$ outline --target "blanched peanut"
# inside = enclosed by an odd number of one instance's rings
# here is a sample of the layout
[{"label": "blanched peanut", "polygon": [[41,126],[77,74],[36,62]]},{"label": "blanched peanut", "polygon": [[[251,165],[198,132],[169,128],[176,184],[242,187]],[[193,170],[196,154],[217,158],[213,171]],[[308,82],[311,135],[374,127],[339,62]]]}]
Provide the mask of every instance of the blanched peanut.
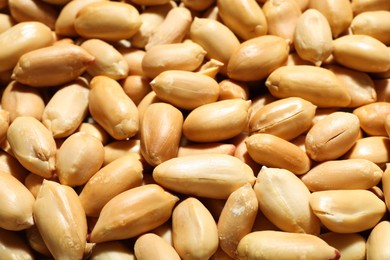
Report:
[{"label": "blanched peanut", "polygon": [[155,92],[158,98],[179,108],[191,110],[203,105],[214,102],[218,99],[219,89],[217,81],[207,76],[193,72],[176,70],[169,70],[160,74],[149,83]]},{"label": "blanched peanut", "polygon": [[23,183],[26,177],[29,173],[28,170],[23,167],[18,161],[18,160],[6,152],[1,150],[0,151],[0,172],[11,175]]},{"label": "blanched peanut", "polygon": [[7,231],[9,230],[0,229],[0,254],[2,258],[7,259],[16,259],[31,260],[35,259],[34,255],[32,251],[28,245],[27,245],[22,236],[19,234],[15,232]]},{"label": "blanched peanut", "polygon": [[112,199],[103,207],[96,224],[92,231],[90,241],[94,243],[99,243],[114,240],[124,239],[134,237],[151,230],[166,222],[170,217],[174,206],[178,199],[177,197],[163,190],[160,186],[153,184],[150,184],[133,188],[119,194]]},{"label": "blanched peanut", "polygon": [[252,81],[261,80],[265,78],[273,71],[284,64],[287,60],[289,50],[289,46],[286,40],[280,37],[271,35],[266,35],[264,36],[256,37],[243,42],[231,55],[227,69],[227,73],[230,78],[241,81]]},{"label": "blanched peanut", "polygon": [[254,191],[249,183],[246,184],[230,194],[222,211],[217,223],[219,240],[219,245],[230,257],[235,258],[236,256],[236,250],[240,240],[251,231],[258,211],[258,202]]},{"label": "blanched peanut", "polygon": [[377,100],[378,102],[383,101],[387,102],[390,101],[390,79],[374,79],[375,90],[377,94]]},{"label": "blanched peanut", "polygon": [[150,84],[149,86],[150,80],[150,79],[146,77],[138,75],[130,75],[125,78],[125,79],[121,81],[121,84],[127,96],[129,96],[136,106],[137,105],[141,102],[141,101],[148,93],[152,91]]},{"label": "blanched peanut", "polygon": [[221,1],[217,1],[218,11],[219,9],[219,15],[226,26],[227,26],[237,35],[244,40],[247,40],[259,36],[266,35],[268,28],[266,19],[262,10],[258,3],[254,0],[237,0],[231,1],[223,0]]},{"label": "blanched peanut", "polygon": [[306,153],[297,146],[279,137],[269,134],[260,133],[262,134],[254,134],[248,137],[245,142],[248,150],[248,152],[252,159],[258,163],[265,166],[277,168],[282,168],[290,171],[296,174],[303,174],[307,172],[310,168],[310,160]]},{"label": "blanched peanut", "polygon": [[384,215],[386,211],[386,204],[374,194],[367,190],[329,190],[327,191],[319,191],[315,192],[310,195],[310,206],[316,216],[320,219],[322,224],[331,231],[339,233],[357,233],[374,227]]},{"label": "blanched peanut", "polygon": [[114,141],[104,146],[104,164],[102,165],[106,165],[111,162],[118,158],[127,154],[133,154],[134,152],[134,156],[139,155],[140,155],[140,140],[138,139],[130,139],[128,140]]},{"label": "blanched peanut", "polygon": [[300,16],[296,24],[294,35],[294,45],[295,49],[300,57],[304,60],[310,61],[317,66],[320,66],[331,54],[333,49],[332,40],[332,34],[330,26],[325,16],[320,12],[315,9],[308,9]]},{"label": "blanched peanut", "polygon": [[1,109],[0,110],[0,143],[5,141],[7,133],[8,128],[10,123],[10,119],[9,112],[5,110]]},{"label": "blanched peanut", "polygon": [[88,111],[88,102],[89,88],[85,81],[79,79],[64,86],[55,93],[47,104],[43,111],[42,118],[42,122],[52,133],[54,138],[59,138],[66,137],[73,133],[80,125],[86,116]]},{"label": "blanched peanut", "polygon": [[58,44],[29,52],[21,56],[13,71],[12,78],[18,82],[31,86],[38,87],[46,87],[57,86],[74,80],[82,74],[95,59],[93,56],[79,46],[71,44]]},{"label": "blanched peanut", "polygon": [[217,60],[213,59],[210,60],[202,64],[196,71],[198,73],[203,75],[208,76],[214,79],[216,78],[218,73],[224,68],[222,68],[224,64],[221,62]]},{"label": "blanched peanut", "polygon": [[174,158],[164,162],[157,166],[153,171],[153,179],[162,186],[168,189],[185,194],[194,195],[210,198],[225,199],[234,191],[246,183],[253,185],[255,178],[252,169],[247,165],[233,156],[221,154],[203,154],[201,155],[194,155]]},{"label": "blanched peanut", "polygon": [[133,136],[138,132],[139,126],[138,110],[134,103],[126,94],[118,82],[105,76],[95,76],[90,83],[89,106],[89,110],[93,118],[114,138],[118,140],[122,140]]},{"label": "blanched peanut", "polygon": [[181,1],[184,5],[185,6],[190,9],[193,10],[199,11],[203,11],[209,8],[215,1],[216,0],[181,0]]},{"label": "blanched peanut", "polygon": [[382,186],[383,194],[387,208],[390,209],[390,164],[387,163],[385,167],[385,171],[383,172],[382,179]]},{"label": "blanched peanut", "polygon": [[36,198],[40,188],[42,185],[44,178],[33,173],[29,173],[24,180],[24,182],[23,182],[26,187],[31,193],[35,198]]},{"label": "blanched peanut", "polygon": [[75,259],[82,259],[84,251],[86,246],[87,224],[85,213],[75,191],[69,187],[52,181],[44,180],[41,188],[34,204],[34,218],[39,231],[44,241],[54,258]]},{"label": "blanched peanut", "polygon": [[[165,259],[180,260],[180,258],[178,254],[173,247],[168,244],[164,239],[157,235],[152,233],[148,233],[140,236],[136,241],[134,247],[135,256],[136,256],[138,260],[145,260],[152,259],[161,260]],[[153,245],[153,247],[149,246]]]},{"label": "blanched peanut", "polygon": [[95,38],[110,41],[116,41],[129,38],[136,33],[141,25],[141,20],[137,9],[133,6],[127,3],[107,1],[99,1],[101,2],[92,3],[83,7],[83,8],[79,10],[74,21],[74,26],[77,33],[84,38]]},{"label": "blanched peanut", "polygon": [[142,68],[144,75],[152,79],[156,77],[161,73],[168,70],[176,70],[193,71],[200,66],[203,61],[206,51],[199,45],[195,43],[189,42],[191,43],[183,43],[163,44],[154,46],[148,49],[142,61]]},{"label": "blanched peanut", "polygon": [[111,242],[97,243],[95,246],[92,251],[92,254],[90,255],[90,259],[93,260],[118,259],[125,260],[134,260],[136,259],[134,254],[130,248],[121,241],[109,241]]},{"label": "blanched peanut", "polygon": [[364,72],[384,72],[390,70],[390,52],[385,44],[370,36],[366,35],[347,35],[338,38],[333,41],[333,56],[336,62],[348,68],[349,68]]},{"label": "blanched peanut", "polygon": [[93,56],[95,57],[95,61],[87,68],[87,72],[92,76],[104,75],[116,80],[125,78],[128,74],[129,69],[127,61],[124,58],[121,53],[116,50],[113,46],[101,40],[97,39],[91,39],[82,43],[80,46]]},{"label": "blanched peanut", "polygon": [[[99,170],[103,163],[104,159],[104,149],[102,143],[95,137],[85,133],[78,132],[73,134],[66,139],[59,149],[56,156],[56,172],[59,178],[61,184],[67,185],[73,187],[82,185],[88,182],[89,179]],[[92,153],[94,157],[90,157]]]},{"label": "blanched peanut", "polygon": [[95,122],[87,123],[89,122],[85,123],[81,123],[77,130],[77,132],[84,132],[89,134],[95,137],[101,141],[103,145],[106,145],[108,142],[109,136],[105,130],[98,124]]},{"label": "blanched peanut", "polygon": [[300,97],[312,103],[318,107],[344,107],[349,105],[351,101],[351,98],[346,88],[337,78],[334,73],[323,68],[319,67],[304,65],[299,65],[295,66],[286,66],[280,67],[273,71],[268,77],[265,84],[268,89],[273,96],[279,98],[283,98],[295,96]]},{"label": "blanched peanut", "polygon": [[[330,246],[324,241],[318,237],[313,235],[307,234],[292,233],[276,231],[259,231],[250,233],[243,238],[240,242],[237,249],[238,259],[242,260],[247,259],[247,260],[266,259],[274,260],[281,259],[315,259],[313,258],[322,259],[340,259],[340,254],[338,250]],[[259,258],[260,255],[263,258]]]},{"label": "blanched peanut", "polygon": [[0,51],[0,71],[4,72],[8,70],[13,69],[22,55],[33,50],[37,49],[51,45],[54,41],[52,33],[49,27],[39,22],[23,22],[17,24],[9,29],[2,33],[0,37],[0,45],[3,46],[2,51]]},{"label": "blanched peanut", "polygon": [[200,106],[192,111],[190,113],[184,121],[183,128],[183,134],[188,140],[198,142],[217,142],[231,138],[241,133],[246,127],[248,122],[250,101],[246,101],[239,99],[231,99],[216,102]]},{"label": "blanched peanut", "polygon": [[56,144],[49,130],[38,120],[32,117],[22,117],[20,116],[15,119],[8,128],[7,135],[7,139],[12,149],[13,153],[20,163],[28,170],[40,176],[47,178],[51,177],[55,169],[55,164]]},{"label": "blanched peanut", "polygon": [[1,33],[13,27],[16,23],[12,17],[11,15],[1,13],[0,16],[0,33]]},{"label": "blanched peanut", "polygon": [[108,164],[91,177],[85,185],[80,194],[79,197],[87,216],[98,217],[101,210],[107,202],[117,195],[122,192],[140,185],[143,177],[142,171],[143,169],[141,164],[136,156],[130,155],[124,155]]},{"label": "blanched peanut", "polygon": [[351,24],[351,29],[354,34],[363,34],[371,36],[379,40],[386,45],[390,45],[390,36],[389,38],[390,30],[390,11],[386,11],[372,11],[364,12],[354,17]]},{"label": "blanched peanut", "polygon": [[386,117],[390,112],[390,103],[384,102],[377,102],[365,105],[355,109],[353,112],[359,119],[361,128],[364,130],[366,134],[371,135],[388,136],[385,127],[385,123]]},{"label": "blanched peanut", "polygon": [[54,29],[55,22],[57,18],[58,14],[57,10],[53,6],[42,1],[18,0],[9,0],[8,6],[11,14],[14,19],[18,22],[22,22],[35,21],[40,22],[52,29]]},{"label": "blanched peanut", "polygon": [[179,145],[182,133],[183,121],[183,116],[180,110],[169,104],[163,103],[156,103],[150,105],[146,110],[144,116],[143,115],[142,127],[140,131],[141,147],[141,153],[146,161],[152,166],[156,166],[163,162],[172,158],[177,157]]},{"label": "blanched peanut", "polygon": [[252,168],[253,172],[254,172],[256,176],[261,167],[261,165],[254,161],[249,154],[248,151],[245,141],[248,136],[248,134],[244,132],[231,139],[231,141],[236,147],[235,151],[234,152],[234,156],[242,161]]},{"label": "blanched peanut", "polygon": [[33,204],[35,200],[34,196],[30,192],[25,186],[14,177],[6,173],[0,172],[0,183],[2,188],[0,190],[0,196],[2,199],[2,209],[0,213],[0,228],[13,231],[17,231],[26,229],[34,225],[33,212]]},{"label": "blanched peanut", "polygon": [[43,256],[52,257],[52,255],[46,245],[36,225],[33,226],[25,231],[27,240],[31,248]]},{"label": "blanched peanut", "polygon": [[192,155],[199,154],[208,154],[212,153],[221,154],[233,155],[235,151],[236,147],[232,144],[218,143],[209,143],[199,144],[196,143],[192,144],[187,144],[180,146],[179,147],[177,156],[179,157]]},{"label": "blanched peanut", "polygon": [[217,226],[211,214],[203,204],[196,198],[191,197],[184,200],[177,205],[173,211],[172,216],[173,245],[180,257],[185,260],[190,259],[208,259],[216,252],[219,243]]},{"label": "blanched peanut", "polygon": [[306,136],[305,146],[308,154],[313,160],[320,161],[332,160],[338,158],[344,154],[354,145],[359,134],[360,126],[358,117],[353,114],[345,112],[334,112],[317,122],[309,131]]},{"label": "blanched peanut", "polygon": [[219,95],[219,100],[232,99],[241,98],[239,99],[248,100],[249,98],[249,90],[248,85],[244,82],[240,82],[228,79],[219,82],[219,90],[220,88]]},{"label": "blanched peanut", "polygon": [[301,177],[301,179],[306,186],[312,191],[316,191],[327,190],[367,189],[371,188],[379,183],[382,177],[383,171],[374,163],[365,159],[348,159],[344,160],[326,161],[313,167],[311,170]]},{"label": "blanched peanut", "polygon": [[363,12],[381,10],[385,10],[390,11],[390,3],[386,0],[352,0],[351,3],[354,15],[355,14],[356,15]]},{"label": "blanched peanut", "polygon": [[288,98],[282,99],[270,103],[259,109],[251,118],[249,125],[249,129],[251,133],[267,133],[275,135],[286,140],[291,140],[308,130],[312,124],[312,120],[315,114],[316,106],[309,102],[301,98],[295,97]]},{"label": "blanched peanut", "polygon": [[388,221],[382,221],[374,227],[368,237],[367,242],[367,259],[370,260],[374,260],[387,259],[390,255],[390,251],[385,241],[387,241],[390,237],[390,222]]},{"label": "blanched peanut", "polygon": [[144,74],[142,68],[142,62],[144,55],[145,57],[146,52],[143,50],[131,48],[118,48],[118,50],[123,56],[127,62],[129,67],[129,75],[139,75],[143,76]]},{"label": "blanched peanut", "polygon": [[366,239],[361,235],[357,233],[347,234],[343,234],[332,232],[326,232],[328,233],[321,234],[320,237],[322,239],[331,246],[335,248],[339,251],[341,256],[339,260],[347,260],[351,259],[362,260],[366,259]]},{"label": "blanched peanut", "polygon": [[320,223],[318,219],[313,213],[309,205],[309,201],[310,191],[295,174],[287,170],[274,168],[269,168],[263,167],[258,174],[254,188],[259,204],[259,208],[270,221],[283,231],[297,233],[304,233],[316,235],[320,234]]}]

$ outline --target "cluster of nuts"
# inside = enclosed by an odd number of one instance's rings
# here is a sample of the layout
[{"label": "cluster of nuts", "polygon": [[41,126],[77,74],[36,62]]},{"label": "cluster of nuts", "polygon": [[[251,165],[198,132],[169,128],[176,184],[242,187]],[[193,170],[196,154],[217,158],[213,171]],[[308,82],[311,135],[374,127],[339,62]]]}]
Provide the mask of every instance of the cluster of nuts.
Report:
[{"label": "cluster of nuts", "polygon": [[175,259],[221,260],[228,259],[390,259],[390,223],[388,217],[390,205],[390,16],[390,0],[112,0],[0,0],[0,83],[2,87],[0,121],[0,259],[135,259],[142,260]]}]

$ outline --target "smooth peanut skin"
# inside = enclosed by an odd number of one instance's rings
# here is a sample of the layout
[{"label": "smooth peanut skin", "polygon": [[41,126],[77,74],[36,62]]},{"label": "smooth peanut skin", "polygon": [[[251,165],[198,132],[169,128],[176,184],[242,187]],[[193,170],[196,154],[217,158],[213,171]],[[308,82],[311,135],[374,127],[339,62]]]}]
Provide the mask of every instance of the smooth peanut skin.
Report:
[{"label": "smooth peanut skin", "polygon": [[331,246],[337,249],[340,253],[340,260],[349,259],[357,259],[362,260],[366,259],[366,238],[360,234],[353,233],[349,234],[343,234],[332,232],[327,232],[320,235],[321,240],[322,239]]},{"label": "smooth peanut skin", "polygon": [[9,230],[0,229],[0,253],[3,258],[10,259],[19,259],[32,260],[34,259],[34,255],[32,251],[28,245],[24,240],[22,236],[15,232],[7,231]]},{"label": "smooth peanut skin", "polygon": [[[160,259],[162,260],[168,258],[174,260],[181,260],[178,254],[173,247],[168,244],[164,239],[157,235],[152,233],[148,233],[139,237],[136,241],[134,246],[135,256],[140,260],[156,259],[156,260]],[[150,245],[153,245],[153,248],[150,248]]]},{"label": "smooth peanut skin", "polygon": [[376,225],[372,230],[367,240],[367,259],[372,260],[376,260],[388,258],[390,255],[390,251],[384,242],[385,241],[387,240],[390,234],[390,223],[387,221],[382,221]]}]

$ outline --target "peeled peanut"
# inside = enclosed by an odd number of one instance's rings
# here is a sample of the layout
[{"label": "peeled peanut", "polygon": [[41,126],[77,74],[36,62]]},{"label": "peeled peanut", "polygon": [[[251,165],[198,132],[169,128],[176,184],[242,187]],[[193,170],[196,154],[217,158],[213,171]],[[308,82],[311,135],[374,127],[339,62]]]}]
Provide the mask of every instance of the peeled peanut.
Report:
[{"label": "peeled peanut", "polygon": [[124,239],[134,237],[151,230],[159,226],[168,220],[171,216],[173,207],[178,200],[177,197],[165,191],[159,186],[155,184],[150,184],[133,188],[119,194],[113,198],[103,207],[96,224],[92,231],[90,241],[98,243],[114,240]]},{"label": "peeled peanut", "polygon": [[178,153],[177,157],[179,157],[198,154],[213,153],[222,154],[233,155],[235,151],[236,147],[232,144],[218,143],[208,143],[200,144],[197,143],[193,144],[187,144],[179,146]]},{"label": "peeled peanut", "polygon": [[0,71],[4,72],[8,70],[13,69],[22,55],[33,50],[45,47],[51,45],[54,41],[53,35],[49,27],[39,22],[29,21],[31,22],[23,22],[19,23],[5,31],[1,34],[0,39],[0,45],[3,46],[2,51],[0,51]]},{"label": "peeled peanut", "polygon": [[348,151],[355,143],[360,131],[360,124],[359,119],[355,114],[344,112],[334,112],[317,122],[309,131],[306,136],[305,145],[308,155],[314,160],[319,161],[323,161],[337,159]]},{"label": "peeled peanut", "polygon": [[374,227],[384,215],[386,211],[386,204],[373,193],[367,190],[329,190],[327,191],[319,191],[315,192],[310,195],[310,206],[316,216],[320,219],[322,224],[331,231],[339,233],[357,233]]},{"label": "peeled peanut", "polygon": [[89,259],[94,260],[116,259],[127,260],[134,260],[136,259],[134,253],[129,247],[129,246],[124,243],[121,241],[109,241],[111,242],[97,243],[93,249]]},{"label": "peeled peanut", "polygon": [[388,221],[382,221],[376,225],[371,231],[368,237],[367,242],[367,255],[366,253],[367,258],[366,259],[372,260],[387,259],[390,255],[390,251],[385,242],[389,239],[390,235],[390,222]]},{"label": "peeled peanut", "polygon": [[372,136],[375,135],[384,136],[388,136],[385,127],[385,123],[386,117],[390,112],[390,103],[384,102],[377,102],[361,106],[355,109],[353,112],[359,119],[361,128],[363,129],[365,133]]},{"label": "peeled peanut", "polygon": [[92,122],[90,123],[81,123],[77,130],[77,132],[84,132],[89,134],[97,138],[98,139],[105,145],[107,144],[109,140],[109,136],[107,132],[97,123],[96,122]]},{"label": "peeled peanut", "polygon": [[237,249],[238,259],[243,260],[268,259],[272,260],[283,259],[312,259],[316,258],[321,259],[339,259],[340,255],[339,251],[333,247],[329,246],[325,241],[316,236],[309,234],[292,233],[277,231],[259,231],[250,233],[243,238],[240,242]]},{"label": "peeled peanut", "polygon": [[328,232],[320,235],[321,240],[322,239],[331,246],[335,248],[339,251],[341,256],[339,260],[346,260],[351,259],[362,260],[366,259],[366,239],[361,234],[355,233],[347,234],[343,234],[332,232]]},{"label": "peeled peanut", "polygon": [[371,36],[379,40],[386,45],[390,45],[390,37],[388,36],[390,32],[390,11],[381,10],[379,11],[370,11],[364,12],[355,16],[352,21],[351,25],[351,29],[354,34],[363,34]]},{"label": "peeled peanut", "polygon": [[242,42],[238,48],[231,54],[227,69],[227,73],[230,78],[241,81],[252,81],[261,80],[265,78],[273,71],[284,64],[287,60],[289,50],[289,46],[286,40],[278,36],[268,35],[264,35]]},{"label": "peeled peanut", "polygon": [[273,71],[268,77],[265,84],[268,89],[273,96],[279,98],[283,98],[295,96],[300,97],[312,103],[318,107],[344,107],[349,105],[351,101],[351,98],[346,88],[337,78],[334,73],[321,67],[310,66],[306,65],[299,65],[295,66],[286,66],[280,67]]},{"label": "peeled peanut", "polygon": [[116,81],[106,76],[97,76],[92,79],[90,83],[89,106],[89,110],[93,118],[114,138],[118,140],[122,140],[133,136],[138,132],[139,126],[138,110],[134,103],[126,94],[120,84]]},{"label": "peeled peanut", "polygon": [[219,93],[219,89],[217,81],[207,76],[193,72],[176,70],[168,70],[160,74],[149,83],[155,92],[158,98],[179,108],[191,110],[203,105],[217,101]]},{"label": "peeled peanut", "polygon": [[287,232],[301,233],[305,233],[317,235],[320,233],[320,223],[318,219],[313,213],[310,207],[309,202],[310,191],[294,173],[284,169],[262,167],[258,175],[254,188],[259,204],[259,208],[268,219],[280,229]]},{"label": "peeled peanut", "polygon": [[181,2],[188,8],[192,10],[201,11],[203,11],[209,8],[215,1],[216,0],[182,0]]},{"label": "peeled peanut", "polygon": [[275,135],[286,140],[291,140],[298,136],[310,128],[312,124],[312,120],[315,114],[316,106],[309,102],[301,98],[295,97],[291,97],[278,100],[265,105],[257,111],[251,118],[249,125],[249,129],[251,133],[267,133]]},{"label": "peeled peanut", "polygon": [[337,63],[349,68],[364,72],[384,72],[390,70],[390,52],[385,44],[370,36],[366,35],[346,35],[333,40],[333,57]]},{"label": "peeled peanut", "polygon": [[26,187],[32,194],[35,198],[36,198],[40,188],[44,179],[44,178],[33,173],[29,173],[25,178],[23,183]]},{"label": "peeled peanut", "polygon": [[304,60],[310,61],[317,66],[320,66],[331,54],[333,49],[332,38],[332,34],[330,26],[325,16],[320,12],[315,9],[308,9],[300,16],[297,22],[296,27],[294,34],[294,45],[295,49],[299,56]]},{"label": "peeled peanut", "polygon": [[6,152],[4,151],[0,151],[0,171],[2,172],[13,176],[21,182],[23,183],[25,179],[29,173],[28,170],[21,165],[18,160]]},{"label": "peeled peanut", "polygon": [[54,258],[59,259],[82,259],[86,247],[87,223],[85,213],[79,200],[76,192],[71,188],[65,185],[62,185],[53,181],[44,180],[34,204],[34,218],[39,231],[44,241]]},{"label": "peeled peanut", "polygon": [[250,101],[245,101],[241,99],[231,99],[229,100],[225,100],[203,105],[191,111],[184,121],[183,128],[183,135],[189,140],[197,142],[217,142],[231,138],[241,133],[246,127],[248,122]]},{"label": "peeled peanut", "polygon": [[218,154],[203,154],[180,157],[171,159],[160,164],[153,170],[153,178],[157,183],[166,188],[180,193],[210,198],[225,199],[234,191],[246,183],[254,184],[255,179],[254,174],[251,168],[240,160],[230,155]]},{"label": "peeled peanut", "polygon": [[221,1],[217,1],[218,13],[222,20],[224,24],[230,28],[234,33],[238,35],[241,39],[246,40],[259,36],[266,34],[268,29],[266,19],[262,10],[258,3],[254,0],[237,0],[231,1],[223,0]]},{"label": "peeled peanut", "polygon": [[288,141],[274,135],[270,134],[261,133],[259,134],[254,134],[248,137],[245,142],[249,154],[253,160],[262,165],[269,166],[267,167],[282,168],[288,170],[296,174],[303,174],[307,172],[310,168],[311,163],[309,158],[305,152],[297,146]]},{"label": "peeled peanut", "polygon": [[314,191],[344,189],[368,189],[378,184],[381,180],[383,172],[375,163],[365,159],[348,159],[342,160],[326,161],[313,167],[311,170],[301,177],[301,179],[306,186],[312,191]]},{"label": "peeled peanut", "polygon": [[104,165],[108,165],[107,164],[124,155],[131,154],[136,155],[140,155],[140,140],[138,139],[128,139],[130,140],[126,140],[114,141],[109,143],[104,146]]},{"label": "peeled peanut", "polygon": [[[164,239],[157,235],[152,233],[147,233],[140,236],[136,241],[134,247],[134,253],[138,260],[159,259],[163,260],[164,259],[181,260],[178,254],[172,246],[167,243]],[[150,247],[151,244],[154,247]]]},{"label": "peeled peanut", "polygon": [[13,19],[11,15],[2,13],[1,15],[0,13],[0,31],[1,33],[7,30],[16,25],[16,23],[14,19]]},{"label": "peeled peanut", "polygon": [[71,44],[58,44],[29,52],[21,56],[13,71],[12,78],[20,83],[36,87],[44,87],[57,86],[74,80],[82,74],[95,59],[93,56],[79,46]]},{"label": "peeled peanut", "polygon": [[26,229],[34,225],[33,212],[33,206],[35,199],[34,197],[26,187],[14,177],[6,173],[0,172],[0,182],[2,189],[0,189],[0,195],[2,203],[2,209],[0,213],[0,228],[13,231],[17,231]]},{"label": "peeled peanut", "polygon": [[78,12],[74,21],[74,26],[77,33],[84,38],[95,38],[108,41],[116,41],[129,38],[136,33],[141,25],[141,21],[138,10],[132,5],[123,2],[101,1],[100,2],[92,3],[85,6],[80,10]]},{"label": "peeled peanut", "polygon": [[180,257],[185,260],[188,259],[208,259],[216,252],[219,243],[217,225],[208,209],[196,198],[191,197],[184,200],[177,205],[173,211],[172,216],[173,245]]},{"label": "peeled peanut", "polygon": [[389,210],[390,206],[390,164],[386,164],[385,167],[385,169],[382,176],[382,183],[383,197],[384,195],[386,205]]},{"label": "peeled peanut", "polygon": [[351,3],[353,11],[355,15],[363,12],[381,10],[385,10],[390,11],[390,4],[388,1],[384,0],[352,0]]},{"label": "peeled peanut", "polygon": [[139,75],[143,76],[144,75],[142,69],[142,60],[146,53],[144,50],[132,48],[118,48],[118,50],[123,56],[127,62],[129,66],[129,75]]},{"label": "peeled peanut", "polygon": [[35,259],[34,254],[21,235],[15,232],[7,231],[9,230],[0,229],[0,254],[2,258],[7,259],[16,259],[31,260]]},{"label": "peeled peanut", "polygon": [[32,117],[24,117],[20,116],[15,119],[8,128],[7,135],[7,139],[12,149],[13,153],[20,163],[28,170],[42,177],[49,178],[54,174],[55,166],[56,144],[49,130],[38,120]]},{"label": "peeled peanut", "polygon": [[136,75],[130,75],[120,82],[125,92],[132,100],[135,104],[136,105],[138,105],[145,96],[152,91],[150,84],[150,79],[144,76]]},{"label": "peeled peanut", "polygon": [[240,82],[228,79],[220,81],[219,84],[220,91],[219,96],[219,100],[234,99],[239,98],[244,100],[248,100],[249,98],[249,90],[248,85],[244,82]]}]

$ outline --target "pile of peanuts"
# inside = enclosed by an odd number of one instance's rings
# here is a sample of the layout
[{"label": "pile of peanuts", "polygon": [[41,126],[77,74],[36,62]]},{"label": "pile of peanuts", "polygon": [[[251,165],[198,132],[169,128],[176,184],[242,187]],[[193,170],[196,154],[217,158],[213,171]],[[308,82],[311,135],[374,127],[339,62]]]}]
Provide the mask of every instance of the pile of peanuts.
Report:
[{"label": "pile of peanuts", "polygon": [[2,88],[0,118],[0,259],[136,259],[140,260],[195,259],[199,260],[250,259],[390,259],[390,83],[390,0],[122,0],[0,0],[0,84]]}]

